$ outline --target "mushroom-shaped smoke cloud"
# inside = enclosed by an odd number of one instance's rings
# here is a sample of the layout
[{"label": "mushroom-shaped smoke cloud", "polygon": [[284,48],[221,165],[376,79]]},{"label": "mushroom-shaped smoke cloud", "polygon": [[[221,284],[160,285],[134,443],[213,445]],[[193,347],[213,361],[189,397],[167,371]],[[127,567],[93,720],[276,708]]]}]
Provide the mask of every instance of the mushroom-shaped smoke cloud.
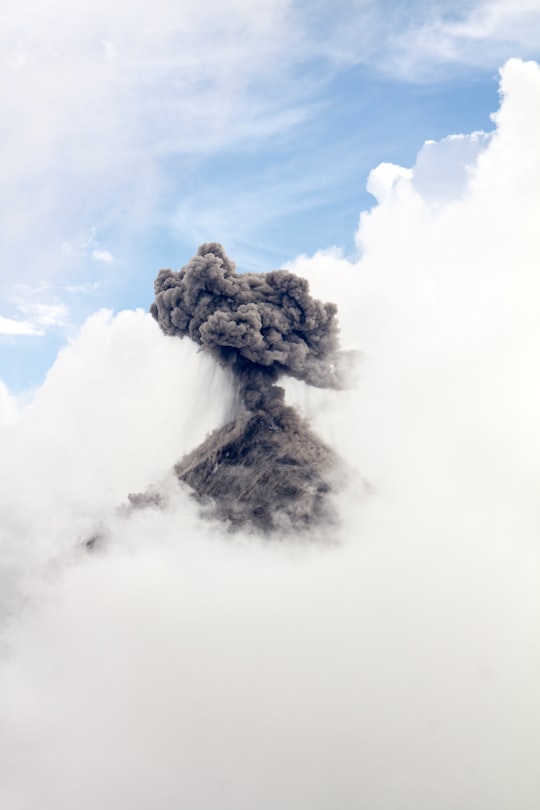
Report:
[{"label": "mushroom-shaped smoke cloud", "polygon": [[[264,530],[306,528],[331,519],[328,495],[332,490],[338,461],[333,451],[317,438],[294,409],[284,405],[284,390],[275,384],[280,376],[287,374],[317,387],[341,387],[343,354],[338,351],[336,305],[315,300],[310,296],[308,282],[283,269],[263,274],[239,274],[219,243],[201,245],[197,254],[178,272],[161,270],[155,282],[156,298],[150,309],[166,335],[188,336],[233,371],[243,406],[233,421],[211,434],[203,444],[179,462],[174,469],[178,478],[188,483],[201,501],[210,504],[212,512],[233,526],[249,526]],[[134,505],[140,505],[139,496],[130,496]]]},{"label": "mushroom-shaped smoke cloud", "polygon": [[263,274],[237,274],[234,263],[229,260],[220,244],[211,243],[201,245],[196,256],[178,272],[161,270],[155,282],[156,299],[150,310],[165,333],[170,335],[187,336],[210,351],[221,362],[230,366],[239,379],[241,395],[247,408],[252,410],[261,405],[270,392],[270,388],[281,374],[287,374],[318,387],[340,387],[340,376],[335,305],[314,300],[310,295],[307,281],[286,270],[279,270]]}]

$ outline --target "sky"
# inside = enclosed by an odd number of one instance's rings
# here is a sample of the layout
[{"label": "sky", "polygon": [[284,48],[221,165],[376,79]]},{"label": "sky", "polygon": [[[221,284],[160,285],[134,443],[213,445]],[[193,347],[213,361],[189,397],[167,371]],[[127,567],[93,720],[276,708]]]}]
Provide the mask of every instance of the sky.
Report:
[{"label": "sky", "polygon": [[26,402],[44,378],[60,347],[75,335],[87,316],[98,309],[149,308],[154,277],[161,267],[180,267],[203,241],[221,241],[242,270],[272,270],[302,254],[336,246],[352,258],[358,253],[354,235],[360,213],[374,204],[365,186],[370,170],[383,161],[411,167],[424,141],[494,128],[490,116],[498,107],[498,70],[509,57],[538,58],[540,14],[536,0],[473,2],[304,2],[264,0],[255,12],[244,0],[183,2],[139,0],[127,10],[121,3],[48,1],[40,4],[6,1],[2,9],[0,108],[2,115],[0,146],[4,167],[0,181],[0,380]]},{"label": "sky", "polygon": [[[2,54],[2,222],[0,446],[0,805],[15,810],[179,810],[325,810],[329,808],[537,810],[539,805],[540,693],[540,424],[540,235],[540,119],[539,10],[536,3],[261,3],[255,16],[244,2],[173,4],[132,4],[129,17],[113,4],[5,5]],[[285,379],[287,399],[342,458],[351,474],[334,500],[340,523],[302,540],[289,534],[272,543],[241,531],[233,536],[206,517],[170,473],[173,464],[229,419],[236,400],[230,376],[191,342],[163,335],[148,312],[156,270],[185,264],[203,239],[221,240],[240,270],[290,269],[308,279],[313,296],[337,303],[343,348],[359,353],[346,390],[333,392]],[[154,485],[167,495],[167,506],[126,514],[127,495]],[[89,554],[83,541],[99,531],[104,546]]]}]

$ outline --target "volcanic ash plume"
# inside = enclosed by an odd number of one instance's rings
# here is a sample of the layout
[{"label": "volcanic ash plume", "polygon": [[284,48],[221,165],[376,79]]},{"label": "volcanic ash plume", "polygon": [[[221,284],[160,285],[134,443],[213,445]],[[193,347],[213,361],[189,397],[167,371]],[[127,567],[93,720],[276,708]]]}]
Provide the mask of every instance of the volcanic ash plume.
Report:
[{"label": "volcanic ash plume", "polygon": [[[201,244],[197,254],[178,272],[161,270],[155,282],[156,298],[150,311],[166,334],[191,338],[231,371],[238,390],[238,407],[234,420],[212,433],[201,446],[183,458],[175,467],[176,477],[190,485],[199,500],[215,515],[235,527],[252,527],[266,532],[278,529],[304,529],[333,520],[329,497],[337,481],[339,464],[338,456],[313,433],[297,412],[284,403],[284,390],[275,382],[286,374],[320,388],[342,388],[345,354],[338,350],[336,305],[312,299],[307,281],[285,270],[259,274],[239,274],[219,243]],[[129,496],[135,506],[142,496]]]}]

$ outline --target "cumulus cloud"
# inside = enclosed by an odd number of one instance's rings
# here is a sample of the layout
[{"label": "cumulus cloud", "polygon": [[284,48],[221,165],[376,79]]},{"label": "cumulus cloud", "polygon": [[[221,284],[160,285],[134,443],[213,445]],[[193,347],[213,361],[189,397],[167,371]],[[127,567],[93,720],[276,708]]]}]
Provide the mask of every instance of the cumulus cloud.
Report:
[{"label": "cumulus cloud", "polygon": [[[12,810],[65,810],[179,808],[226,810],[379,807],[383,810],[470,807],[536,810],[540,797],[536,751],[539,743],[540,608],[537,483],[540,478],[539,298],[539,66],[514,60],[503,68],[495,134],[475,154],[441,144],[440,159],[455,160],[461,186],[435,196],[415,179],[423,160],[386,187],[382,200],[361,217],[357,237],[362,259],[352,264],[334,251],[297,259],[290,268],[309,279],[313,295],[338,302],[343,345],[364,351],[356,390],[316,390],[292,379],[287,393],[322,436],[372,483],[372,495],[360,501],[352,484],[340,499],[341,526],[326,545],[260,544],[252,538],[225,539],[217,526],[200,520],[190,498],[170,480],[169,508],[123,515],[113,510],[126,492],[164,476],[174,460],[227,418],[235,393],[226,372],[191,343],[167,338],[145,313],[97,314],[58,359],[36,399],[7,432],[0,464],[4,542],[2,662],[0,668],[0,798]],[[98,518],[108,527],[110,543],[89,555],[79,541]]]},{"label": "cumulus cloud", "polygon": [[9,424],[14,422],[18,413],[18,409],[16,401],[9,391],[6,385],[0,379],[0,429]]}]

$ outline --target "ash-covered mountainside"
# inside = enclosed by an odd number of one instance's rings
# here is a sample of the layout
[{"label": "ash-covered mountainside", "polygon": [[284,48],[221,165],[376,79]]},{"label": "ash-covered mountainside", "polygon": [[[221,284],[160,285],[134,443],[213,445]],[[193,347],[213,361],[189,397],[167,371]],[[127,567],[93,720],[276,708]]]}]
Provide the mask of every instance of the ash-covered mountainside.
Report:
[{"label": "ash-covered mountainside", "polygon": [[235,527],[251,526],[263,531],[295,529],[305,529],[322,522],[331,522],[334,516],[328,501],[337,460],[335,453],[319,439],[298,416],[292,408],[284,407],[281,413],[273,415],[262,410],[240,414],[235,420],[210,435],[204,443],[182,459],[174,468],[179,479],[189,484],[202,502],[209,505],[211,513]]},{"label": "ash-covered mountainside", "polygon": [[[166,334],[191,338],[231,370],[238,389],[240,406],[234,420],[211,434],[204,443],[179,461],[174,470],[178,478],[189,485],[208,513],[221,518],[231,526],[263,530],[308,528],[334,519],[329,499],[339,477],[339,461],[334,451],[322,442],[295,410],[284,403],[284,389],[276,384],[281,376],[289,375],[316,387],[342,388],[345,355],[339,351],[336,305],[312,299],[307,281],[284,269],[262,274],[238,273],[219,243],[202,244],[197,253],[180,271],[162,270],[157,277],[151,313]],[[141,496],[130,496],[131,503],[139,505]]]}]

